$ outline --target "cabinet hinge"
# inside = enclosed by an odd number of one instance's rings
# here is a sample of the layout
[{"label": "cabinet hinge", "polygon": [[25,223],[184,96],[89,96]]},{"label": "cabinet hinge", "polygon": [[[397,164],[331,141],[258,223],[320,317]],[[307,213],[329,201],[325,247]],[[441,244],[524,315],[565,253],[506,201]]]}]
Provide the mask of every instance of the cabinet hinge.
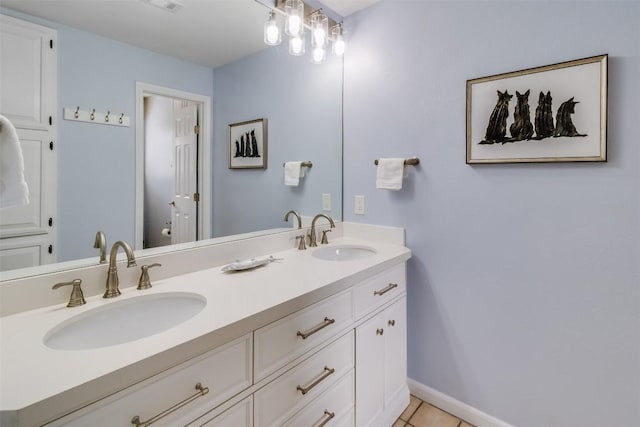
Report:
[{"label": "cabinet hinge", "polygon": [[49,147],[52,152],[54,148],[54,144],[53,141],[51,141],[50,140]]},{"label": "cabinet hinge", "polygon": [[193,194],[193,199],[195,202],[199,202],[200,200],[200,194],[197,192]]},{"label": "cabinet hinge", "polygon": [[195,134],[199,134],[200,132],[200,127],[199,125],[195,125],[194,128],[194,132]]},{"label": "cabinet hinge", "polygon": [[48,253],[51,254],[53,253],[53,245],[49,245],[48,248]]},{"label": "cabinet hinge", "polygon": [[51,216],[48,220],[48,224],[50,228],[51,227],[53,226],[53,219]]}]

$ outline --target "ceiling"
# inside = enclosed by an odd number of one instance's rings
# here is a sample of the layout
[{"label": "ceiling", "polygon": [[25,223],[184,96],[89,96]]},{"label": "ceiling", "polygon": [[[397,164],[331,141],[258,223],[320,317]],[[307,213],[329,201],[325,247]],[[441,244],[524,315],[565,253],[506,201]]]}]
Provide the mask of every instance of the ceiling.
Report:
[{"label": "ceiling", "polygon": [[[265,48],[262,32],[268,9],[257,1],[268,4],[268,0],[179,0],[184,6],[174,13],[154,6],[143,0],[0,0],[1,6],[31,15],[94,33],[129,44],[215,68]],[[323,5],[344,17],[377,1],[373,0],[322,0]]]}]

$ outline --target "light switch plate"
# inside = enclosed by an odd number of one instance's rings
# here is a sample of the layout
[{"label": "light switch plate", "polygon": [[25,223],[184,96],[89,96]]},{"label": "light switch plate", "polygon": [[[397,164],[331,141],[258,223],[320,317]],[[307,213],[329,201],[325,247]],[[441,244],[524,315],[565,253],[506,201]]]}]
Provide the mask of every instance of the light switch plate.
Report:
[{"label": "light switch plate", "polygon": [[364,215],[365,213],[365,197],[362,195],[356,195],[354,198],[354,213],[360,215]]},{"label": "light switch plate", "polygon": [[329,193],[323,193],[322,196],[322,210],[325,211],[331,211],[331,194]]}]

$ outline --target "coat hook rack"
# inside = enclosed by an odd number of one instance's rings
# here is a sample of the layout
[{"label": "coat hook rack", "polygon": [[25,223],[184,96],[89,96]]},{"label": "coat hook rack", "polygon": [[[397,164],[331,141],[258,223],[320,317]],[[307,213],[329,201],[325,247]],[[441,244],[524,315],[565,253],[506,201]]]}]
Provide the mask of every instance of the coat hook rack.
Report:
[{"label": "coat hook rack", "polygon": [[[418,157],[414,157],[406,159],[405,158],[404,164],[410,166],[416,166],[420,164],[420,161]],[[379,162],[377,158],[374,162],[375,165],[378,165]]]},{"label": "coat hook rack", "polygon": [[[115,126],[128,127],[130,126],[130,117],[123,113],[116,115],[112,115],[111,110],[109,110],[105,113],[97,111],[93,108],[89,110],[81,110],[79,106],[72,108],[64,108],[63,113],[63,118],[66,120]],[[113,118],[115,117],[119,118],[116,120]]]}]

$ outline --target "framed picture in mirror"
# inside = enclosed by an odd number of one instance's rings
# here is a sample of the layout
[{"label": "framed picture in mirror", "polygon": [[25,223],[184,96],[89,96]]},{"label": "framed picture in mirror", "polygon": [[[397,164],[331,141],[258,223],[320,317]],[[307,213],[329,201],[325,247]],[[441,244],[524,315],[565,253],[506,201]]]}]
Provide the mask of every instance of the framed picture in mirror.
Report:
[{"label": "framed picture in mirror", "polygon": [[229,169],[267,169],[267,118],[262,118],[253,120],[231,124],[229,126]]},{"label": "framed picture in mirror", "polygon": [[482,163],[563,162],[606,161],[607,117],[607,54],[471,80],[467,80],[467,164]]}]

